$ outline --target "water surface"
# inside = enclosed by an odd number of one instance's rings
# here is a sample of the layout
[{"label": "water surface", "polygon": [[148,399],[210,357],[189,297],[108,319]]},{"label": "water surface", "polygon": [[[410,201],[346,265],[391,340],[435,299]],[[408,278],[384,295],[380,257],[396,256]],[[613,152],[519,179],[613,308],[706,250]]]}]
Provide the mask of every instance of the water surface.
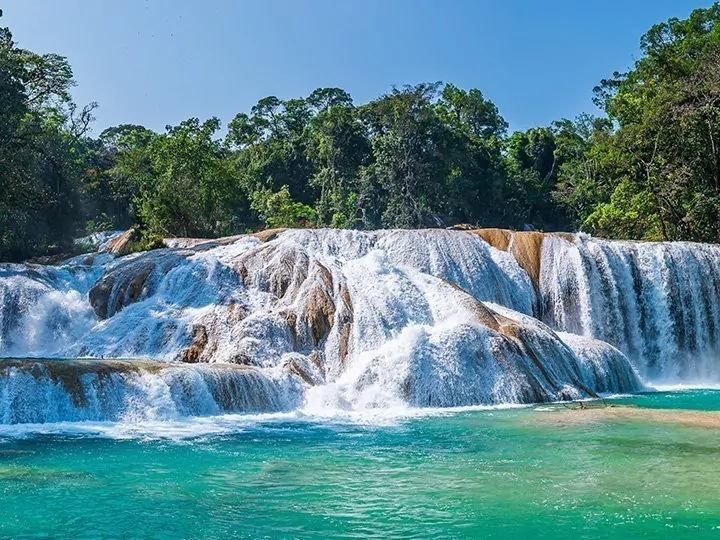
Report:
[{"label": "water surface", "polygon": [[[720,533],[720,431],[630,420],[561,425],[541,421],[555,407],[541,406],[499,410],[473,410],[425,416],[366,421],[322,420],[293,415],[207,418],[161,425],[81,424],[4,427],[0,434],[0,536],[36,538],[328,538],[446,538],[513,537],[636,538],[671,534],[677,538],[699,538]],[[720,391],[686,391],[642,395],[617,401],[644,406],[720,410]]]}]

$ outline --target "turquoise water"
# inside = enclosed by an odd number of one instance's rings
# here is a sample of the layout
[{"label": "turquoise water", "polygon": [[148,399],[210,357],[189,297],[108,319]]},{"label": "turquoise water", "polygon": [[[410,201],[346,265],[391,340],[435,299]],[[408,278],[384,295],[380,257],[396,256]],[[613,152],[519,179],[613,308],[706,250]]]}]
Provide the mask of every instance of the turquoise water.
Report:
[{"label": "turquoise water", "polygon": [[[467,411],[410,418],[360,422],[309,419],[290,415],[252,419],[240,417],[209,418],[162,426],[87,425],[0,429],[0,536],[20,538],[351,538],[632,538],[666,536],[696,538],[720,535],[720,431],[637,421],[607,421],[570,425],[546,422],[554,406],[516,409]],[[720,391],[687,391],[643,395],[618,401],[646,406],[720,411]]]},{"label": "turquoise water", "polygon": [[629,403],[648,408],[693,410],[702,411],[716,411],[720,410],[720,390],[716,389],[692,389],[694,390],[676,391],[665,391],[649,392],[633,396],[630,398],[607,400],[611,403],[618,404],[624,404]]}]

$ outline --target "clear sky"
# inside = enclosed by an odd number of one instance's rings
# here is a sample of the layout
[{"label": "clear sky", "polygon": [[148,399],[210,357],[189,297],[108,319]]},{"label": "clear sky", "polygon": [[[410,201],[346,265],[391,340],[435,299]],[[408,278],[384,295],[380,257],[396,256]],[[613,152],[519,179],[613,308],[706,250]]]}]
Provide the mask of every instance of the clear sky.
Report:
[{"label": "clear sky", "polygon": [[219,116],[226,124],[237,112],[247,112],[258,99],[270,95],[286,98],[305,96],[319,86],[338,86],[350,92],[358,103],[366,102],[396,85],[442,80],[466,88],[477,87],[496,104],[513,129],[522,129],[595,110],[591,101],[593,87],[605,76],[628,67],[638,55],[640,36],[653,24],[674,16],[685,18],[693,8],[710,6],[709,0],[177,0],[0,0],[4,13],[0,25],[10,27],[19,45],[37,52],[55,52],[69,57],[78,85],[73,94],[79,103],[99,102],[95,131],[121,123],[137,123],[158,130],[189,117]]}]

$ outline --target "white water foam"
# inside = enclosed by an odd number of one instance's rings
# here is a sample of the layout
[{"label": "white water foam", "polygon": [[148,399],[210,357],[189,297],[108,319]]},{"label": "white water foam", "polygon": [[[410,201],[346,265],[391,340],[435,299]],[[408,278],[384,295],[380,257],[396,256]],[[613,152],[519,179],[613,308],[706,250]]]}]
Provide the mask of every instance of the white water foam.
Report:
[{"label": "white water foam", "polygon": [[286,412],[251,414],[224,414],[202,417],[182,417],[171,420],[119,421],[69,421],[46,423],[0,424],[0,440],[30,438],[42,435],[117,439],[166,440],[180,441],[201,439],[207,437],[227,436],[263,428],[296,424],[309,428],[366,427],[370,428],[399,426],[406,422],[425,418],[442,417],[473,412],[488,412],[530,408],[530,405],[513,404],[491,406],[483,405],[448,408],[420,408],[406,407],[369,411],[341,411],[325,410],[321,415],[310,413],[303,409]]},{"label": "white water foam", "polygon": [[[478,235],[454,231],[301,231],[285,231],[267,244],[249,236],[225,243],[211,241],[114,259],[109,256],[75,258],[61,266],[0,265],[0,356],[47,357],[74,356],[145,358],[176,361],[200,338],[200,361],[249,364],[267,380],[284,380],[287,390],[274,390],[275,410],[300,410],[313,417],[340,416],[371,418],[394,417],[416,408],[501,405],[631,391],[644,389],[627,360],[648,380],[711,383],[720,379],[720,249],[696,244],[645,244],[606,242],[580,235],[574,242],[547,236],[543,245],[540,283],[541,317],[556,333],[532,316],[537,302],[531,280],[511,255],[487,245]],[[82,412],[55,380],[22,374],[9,377],[3,411],[7,422],[33,422],[32,409],[53,411],[44,422],[116,420],[129,412],[126,402],[109,392]],[[177,422],[188,415],[216,415],[225,411],[202,399],[199,387],[186,383],[168,403],[165,375],[147,374],[137,415],[145,421]],[[481,318],[479,301],[509,321],[509,331],[496,329]],[[118,395],[131,393],[136,375],[122,375],[113,384]],[[87,293],[102,282],[107,290],[97,295],[105,305],[92,307]],[[191,393],[183,399],[206,404],[180,407],[182,391]],[[24,408],[18,394],[38,398]]]},{"label": "white water foam", "polygon": [[603,340],[622,350],[644,377],[661,384],[670,384],[694,381],[712,385],[720,383],[720,246],[688,243],[652,243],[610,242],[579,235],[573,244],[557,237],[547,237],[543,245],[540,284],[544,321],[554,328]]}]

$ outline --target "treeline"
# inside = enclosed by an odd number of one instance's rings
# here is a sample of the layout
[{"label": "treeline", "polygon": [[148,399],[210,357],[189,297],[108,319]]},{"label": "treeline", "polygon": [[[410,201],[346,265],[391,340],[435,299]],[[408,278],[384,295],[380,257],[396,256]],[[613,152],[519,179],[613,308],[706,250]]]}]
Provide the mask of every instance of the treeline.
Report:
[{"label": "treeline", "polygon": [[0,30],[0,260],[18,260],[33,255],[69,249],[72,239],[87,232],[135,227],[141,243],[150,247],[157,238],[172,236],[219,237],[269,227],[401,228],[444,227],[465,222],[474,226],[586,231],[607,237],[632,239],[720,241],[720,5],[694,11],[687,20],[671,19],[655,26],[641,38],[642,55],[631,70],[603,81],[595,90],[595,100],[606,116],[585,116],[511,134],[497,107],[477,89],[467,90],[437,83],[396,88],[365,105],[357,105],[342,88],[322,88],[301,99],[262,98],[248,113],[237,114],[224,131],[218,119],[189,119],[158,134],[138,125],[122,125],[105,130],[96,139],[88,135],[94,104],[78,110],[69,97],[73,74],[66,58],[50,54],[40,55],[16,47],[8,29]]}]

